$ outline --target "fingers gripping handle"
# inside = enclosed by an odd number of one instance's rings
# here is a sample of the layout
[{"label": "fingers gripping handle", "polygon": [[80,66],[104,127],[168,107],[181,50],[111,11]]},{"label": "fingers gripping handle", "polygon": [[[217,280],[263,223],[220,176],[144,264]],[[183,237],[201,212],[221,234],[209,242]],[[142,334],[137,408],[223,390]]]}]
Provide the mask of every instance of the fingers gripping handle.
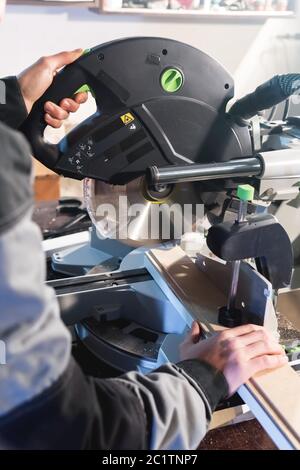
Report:
[{"label": "fingers gripping handle", "polygon": [[71,97],[80,87],[88,82],[88,77],[86,71],[78,65],[78,60],[66,67],[56,75],[52,84],[39,100],[35,103],[30,113],[21,129],[31,145],[34,157],[36,158],[49,168],[54,170],[60,154],[59,145],[47,143],[44,139],[44,131],[47,125],[44,119],[44,106],[47,101],[51,101],[57,104],[64,98]]}]

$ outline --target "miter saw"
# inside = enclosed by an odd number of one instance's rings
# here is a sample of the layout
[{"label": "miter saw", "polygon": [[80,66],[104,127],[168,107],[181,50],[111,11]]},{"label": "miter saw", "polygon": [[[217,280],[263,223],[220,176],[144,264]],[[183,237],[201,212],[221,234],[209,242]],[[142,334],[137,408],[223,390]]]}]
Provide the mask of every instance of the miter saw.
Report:
[{"label": "miter saw", "polygon": [[[265,324],[267,309],[274,316],[270,303],[272,291],[270,271],[278,273],[278,257],[268,261],[262,252],[256,252],[256,243],[250,250],[226,250],[236,230],[234,223],[238,209],[237,187],[245,182],[255,188],[255,195],[247,213],[253,213],[251,221],[246,221],[248,236],[269,237],[279,229],[287,253],[284,274],[276,278],[276,288],[285,286],[290,282],[291,266],[291,250],[286,238],[270,214],[257,219],[259,211],[265,213],[271,202],[294,199],[299,193],[300,165],[298,137],[299,125],[286,120],[273,124],[255,117],[259,111],[273,106],[286,99],[300,88],[299,75],[280,76],[258,88],[255,93],[235,103],[228,113],[228,104],[234,95],[233,80],[220,64],[199,50],[173,40],[157,38],[130,38],[107,43],[88,50],[81,58],[58,73],[52,85],[34,106],[22,130],[31,143],[34,155],[44,164],[61,175],[85,181],[85,200],[94,225],[91,244],[74,248],[77,258],[85,270],[92,265],[85,262],[86,252],[100,267],[100,272],[51,282],[57,293],[64,321],[76,327],[77,335],[96,356],[122,370],[132,369],[149,370],[167,360],[177,360],[178,345],[193,319],[181,310],[177,303],[168,297],[145,268],[144,256],[150,246],[158,245],[167,250],[176,244],[185,227],[183,217],[178,228],[177,212],[182,214],[186,204],[190,206],[188,231],[202,233],[210,226],[228,220],[221,231],[210,232],[210,246],[215,255],[227,261],[240,262],[238,256],[256,258],[259,272],[244,263],[240,269],[243,286],[252,311],[256,311],[258,323]],[[90,90],[96,100],[97,112],[78,126],[56,145],[44,141],[44,103],[49,100],[58,103],[83,87]],[[247,281],[251,278],[257,294],[251,297],[247,289]],[[127,201],[130,210],[121,214],[122,201]],[[244,236],[241,229],[235,246],[240,247]],[[159,217],[153,221],[153,208],[159,208]],[[71,273],[66,261],[61,271]],[[220,275],[229,278],[228,268]],[[198,210],[199,203],[204,205],[204,213]],[[60,261],[54,257],[54,263],[57,268]],[[266,237],[264,246],[273,241]],[[276,329],[274,317],[271,326]],[[212,256],[207,247],[206,255]]]}]

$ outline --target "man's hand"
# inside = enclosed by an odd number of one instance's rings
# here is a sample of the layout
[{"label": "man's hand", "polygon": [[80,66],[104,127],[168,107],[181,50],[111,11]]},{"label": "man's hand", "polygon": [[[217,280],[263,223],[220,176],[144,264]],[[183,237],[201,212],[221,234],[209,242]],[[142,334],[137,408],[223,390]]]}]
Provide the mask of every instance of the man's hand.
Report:
[{"label": "man's hand", "polygon": [[[28,113],[30,112],[33,105],[43,94],[49,88],[58,69],[73,62],[81,56],[83,51],[82,49],[78,49],[68,52],[63,52],[50,56],[41,58],[34,64],[21,73],[18,77],[21,90]],[[57,105],[51,102],[46,102],[44,107],[45,113],[45,120],[47,124],[55,128],[59,128],[63,120],[68,118],[70,112],[76,112],[81,104],[87,100],[87,93],[78,93],[73,98],[65,98]]]},{"label": "man's hand", "polygon": [[201,331],[198,322],[193,322],[192,328],[180,348],[181,360],[196,359],[202,360],[210,364],[223,373],[228,383],[229,389],[229,395],[231,395],[243,384],[250,378],[260,371],[281,367],[288,362],[283,349],[268,331],[262,327],[254,325],[245,325],[223,331],[206,340],[200,340]]}]

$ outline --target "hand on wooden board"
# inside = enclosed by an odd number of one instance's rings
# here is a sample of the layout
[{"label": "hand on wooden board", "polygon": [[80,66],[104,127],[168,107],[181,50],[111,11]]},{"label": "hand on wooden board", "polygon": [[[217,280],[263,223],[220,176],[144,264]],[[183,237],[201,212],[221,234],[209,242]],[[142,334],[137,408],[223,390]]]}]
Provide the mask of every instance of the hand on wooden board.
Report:
[{"label": "hand on wooden board", "polygon": [[260,371],[281,367],[286,364],[288,360],[283,349],[270,333],[264,328],[260,326],[250,324],[224,330],[214,335],[209,339],[201,340],[201,330],[200,326],[197,322],[193,322],[191,330],[180,347],[181,360],[194,359],[202,360],[210,364],[223,373],[228,383],[229,389],[229,396],[236,392],[236,390],[250,378]]}]

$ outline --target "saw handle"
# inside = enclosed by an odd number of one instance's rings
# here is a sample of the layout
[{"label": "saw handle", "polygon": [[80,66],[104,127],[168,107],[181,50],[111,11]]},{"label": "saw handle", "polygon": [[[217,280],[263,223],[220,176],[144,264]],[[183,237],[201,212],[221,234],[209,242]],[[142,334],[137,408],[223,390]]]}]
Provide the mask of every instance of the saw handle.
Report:
[{"label": "saw handle", "polygon": [[44,141],[44,131],[47,125],[44,119],[44,104],[49,101],[59,104],[62,99],[72,97],[80,87],[88,82],[88,73],[79,65],[83,58],[81,57],[75,61],[62,69],[55,77],[51,85],[42,96],[33,106],[26,120],[20,129],[26,137],[31,145],[34,157],[40,161],[46,166],[52,170],[55,168],[60,153],[58,144],[51,144]]}]

